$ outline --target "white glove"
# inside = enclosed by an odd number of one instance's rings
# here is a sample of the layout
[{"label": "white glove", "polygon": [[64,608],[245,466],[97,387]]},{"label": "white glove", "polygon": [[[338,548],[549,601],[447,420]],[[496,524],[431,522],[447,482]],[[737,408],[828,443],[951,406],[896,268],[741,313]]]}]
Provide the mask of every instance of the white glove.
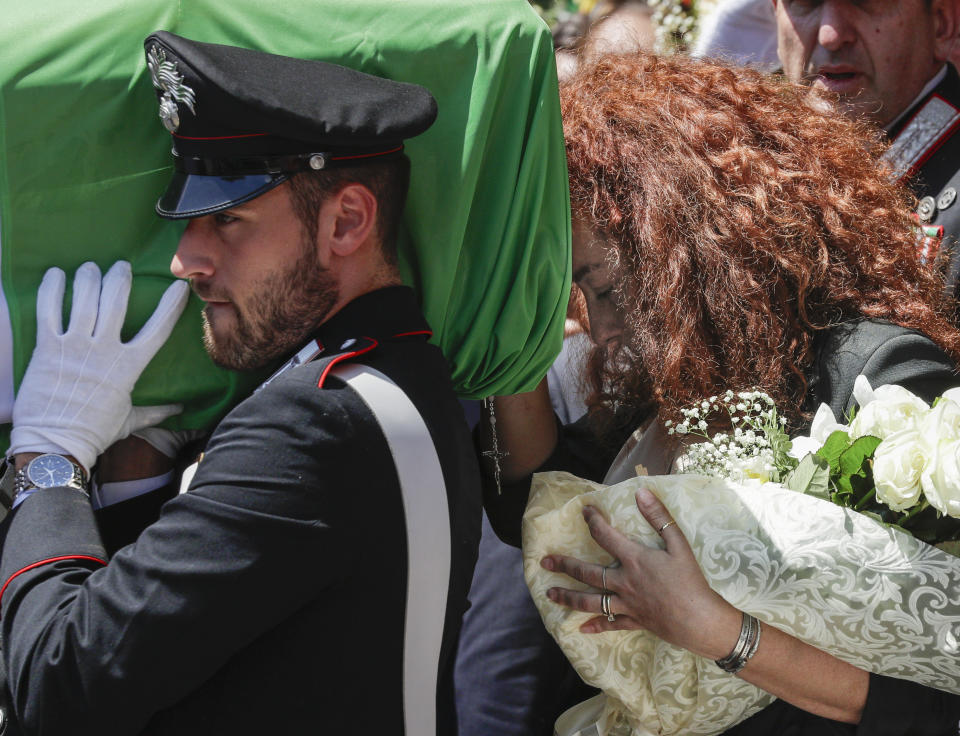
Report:
[{"label": "white glove", "polygon": [[134,338],[124,345],[120,338],[132,281],[131,264],[119,260],[102,279],[98,266],[87,262],[76,271],[69,328],[62,332],[62,308],[66,276],[58,267],[47,270],[37,296],[37,344],[14,403],[10,455],[26,452],[53,452],[71,455],[89,472],[96,459],[107,447],[138,429],[151,426],[182,410],[181,406],[132,407],[130,394],[141,373],[169,336],[188,299],[189,287],[185,281],[176,281],[166,291],[153,315]]}]

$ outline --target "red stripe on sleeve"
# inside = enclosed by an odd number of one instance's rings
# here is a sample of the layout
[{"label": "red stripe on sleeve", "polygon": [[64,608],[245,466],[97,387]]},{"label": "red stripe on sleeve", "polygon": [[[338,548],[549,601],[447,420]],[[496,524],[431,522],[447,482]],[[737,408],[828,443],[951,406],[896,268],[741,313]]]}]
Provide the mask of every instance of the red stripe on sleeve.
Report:
[{"label": "red stripe on sleeve", "polygon": [[9,577],[0,590],[0,607],[2,607],[2,598],[5,591],[8,586],[17,576],[30,570],[44,565],[64,560],[86,560],[96,562],[102,565],[107,565],[107,561],[92,556],[84,555],[67,555],[50,558],[33,563],[19,570]]}]

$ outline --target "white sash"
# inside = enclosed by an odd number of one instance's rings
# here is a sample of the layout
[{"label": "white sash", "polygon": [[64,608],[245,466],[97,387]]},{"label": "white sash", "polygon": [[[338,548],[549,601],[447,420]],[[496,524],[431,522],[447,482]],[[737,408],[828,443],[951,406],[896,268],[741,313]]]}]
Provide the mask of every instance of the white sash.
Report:
[{"label": "white sash", "polygon": [[406,395],[389,377],[361,363],[335,367],[333,373],[358,393],[380,424],[395,463],[403,500],[408,552],[408,575],[404,643],[403,689],[405,736],[434,736],[437,732],[437,683],[451,565],[450,530],[446,488],[435,446],[420,413]]}]

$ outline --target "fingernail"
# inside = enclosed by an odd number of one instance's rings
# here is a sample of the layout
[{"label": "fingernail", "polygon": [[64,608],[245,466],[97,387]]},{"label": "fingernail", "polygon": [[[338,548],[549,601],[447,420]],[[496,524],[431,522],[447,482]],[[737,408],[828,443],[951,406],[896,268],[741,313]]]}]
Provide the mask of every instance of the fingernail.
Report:
[{"label": "fingernail", "polygon": [[547,595],[551,600],[555,601],[558,599],[558,595],[556,589],[552,588],[547,591]]},{"label": "fingernail", "polygon": [[636,492],[637,501],[644,506],[648,506],[654,501],[654,496],[648,488],[644,487]]},{"label": "fingernail", "polygon": [[588,622],[581,625],[580,630],[583,633],[595,633],[597,629],[595,624],[591,622]]},{"label": "fingernail", "polygon": [[589,520],[590,517],[595,511],[594,507],[587,505],[582,508],[582,514],[585,519]]},{"label": "fingernail", "polygon": [[541,566],[549,571],[553,571],[555,568],[555,563],[553,559],[549,557],[541,559]]}]

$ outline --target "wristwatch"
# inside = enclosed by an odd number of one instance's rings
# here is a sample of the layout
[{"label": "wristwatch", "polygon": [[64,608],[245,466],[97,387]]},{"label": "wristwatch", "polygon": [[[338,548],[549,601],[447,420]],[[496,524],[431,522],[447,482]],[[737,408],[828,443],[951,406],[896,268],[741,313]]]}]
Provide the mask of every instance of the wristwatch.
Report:
[{"label": "wristwatch", "polygon": [[14,506],[20,495],[28,491],[56,487],[71,487],[87,494],[87,483],[83,469],[63,455],[49,453],[35,457],[16,473],[14,487]]}]

